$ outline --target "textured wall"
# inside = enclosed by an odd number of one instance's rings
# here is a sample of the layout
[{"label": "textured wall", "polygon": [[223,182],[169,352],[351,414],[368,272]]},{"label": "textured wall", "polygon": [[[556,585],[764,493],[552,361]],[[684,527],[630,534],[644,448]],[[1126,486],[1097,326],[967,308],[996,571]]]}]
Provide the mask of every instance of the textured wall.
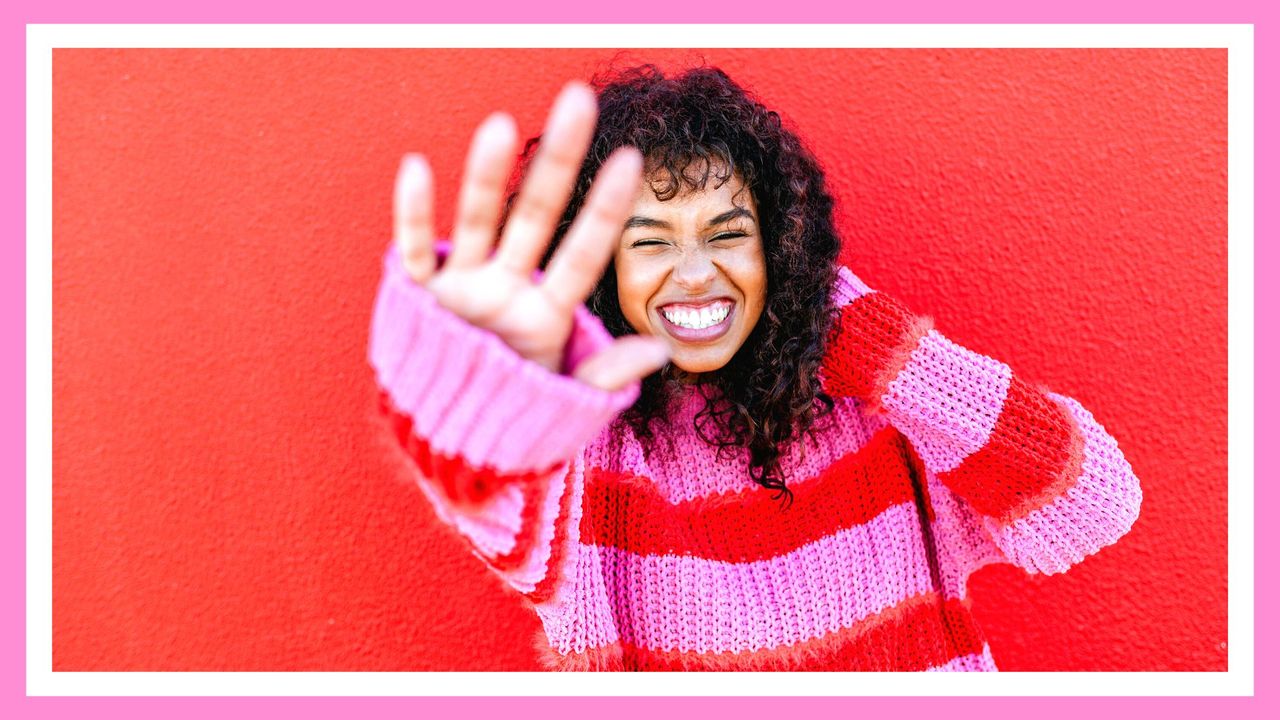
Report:
[{"label": "textured wall", "polygon": [[[310,670],[535,669],[530,639],[540,626],[434,518],[371,421],[374,395],[363,352],[381,250],[389,235],[391,183],[400,152],[424,149],[435,163],[447,216],[470,131],[490,109],[509,109],[531,135],[563,79],[588,77],[613,51],[170,51],[58,50],[54,59],[54,670]],[[869,282],[927,314],[955,341],[1010,363],[1022,376],[1079,399],[1116,436],[1143,482],[1146,500],[1131,535],[1061,577],[1030,577],[1008,566],[980,571],[971,590],[1003,669],[1218,670],[1226,668],[1226,57],[1222,50],[707,51],[703,55],[755,91],[805,135],[830,173],[845,245],[843,260]],[[688,51],[643,51],[627,57],[683,63]]]}]

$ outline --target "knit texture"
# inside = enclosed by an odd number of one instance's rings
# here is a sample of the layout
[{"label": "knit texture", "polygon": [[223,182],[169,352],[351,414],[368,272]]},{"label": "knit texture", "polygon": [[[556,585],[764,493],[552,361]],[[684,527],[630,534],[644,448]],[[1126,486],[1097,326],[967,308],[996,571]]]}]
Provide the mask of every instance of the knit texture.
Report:
[{"label": "knit texture", "polygon": [[636,386],[608,394],[568,378],[575,364],[612,341],[596,319],[580,308],[561,375],[521,358],[493,335],[460,321],[410,280],[393,248],[388,251],[372,327],[370,357],[391,424],[435,513],[470,542],[474,553],[526,599],[543,622],[542,657],[548,668],[571,670],[996,670],[990,649],[973,619],[966,590],[967,577],[984,564],[1005,561],[1042,574],[1061,572],[1124,535],[1135,521],[1142,498],[1137,480],[1111,435],[1075,400],[1025,383],[1000,362],[959,347],[893,299],[871,289],[843,267],[833,290],[841,314],[820,374],[836,406],[804,439],[786,447],[781,462],[795,499],[787,510],[749,478],[746,450],[722,454],[698,437],[692,419],[712,398],[692,386],[678,394],[656,442],[642,443],[615,417],[636,398]]}]

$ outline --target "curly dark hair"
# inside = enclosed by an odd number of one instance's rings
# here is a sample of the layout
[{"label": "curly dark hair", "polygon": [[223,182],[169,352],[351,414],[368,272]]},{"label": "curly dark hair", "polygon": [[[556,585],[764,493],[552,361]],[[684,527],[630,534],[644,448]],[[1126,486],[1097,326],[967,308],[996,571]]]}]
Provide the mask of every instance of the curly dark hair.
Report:
[{"label": "curly dark hair", "polygon": [[[793,496],[778,462],[787,444],[809,432],[818,418],[830,412],[834,402],[821,388],[818,373],[835,316],[832,296],[839,245],[832,218],[833,206],[819,163],[793,132],[784,127],[778,114],[757,101],[717,67],[695,67],[670,78],[652,63],[599,74],[590,82],[598,94],[599,115],[594,137],[568,204],[542,263],[544,268],[582,206],[594,176],[608,156],[621,146],[635,146],[646,158],[646,174],[659,201],[715,183],[717,188],[737,174],[756,201],[764,249],[768,289],[762,316],[746,341],[724,368],[698,377],[699,390],[709,401],[693,421],[700,437],[723,452],[742,446],[750,452],[749,475],[759,485],[776,491],[786,509]],[[654,423],[664,423],[678,370],[671,365],[643,380],[639,399],[616,420],[630,425],[638,439],[652,440]],[[615,271],[612,263],[588,299],[588,307],[614,336],[635,333],[620,311]],[[516,177],[524,177],[540,140],[537,136],[526,143]],[[515,197],[508,195],[508,213]]]}]

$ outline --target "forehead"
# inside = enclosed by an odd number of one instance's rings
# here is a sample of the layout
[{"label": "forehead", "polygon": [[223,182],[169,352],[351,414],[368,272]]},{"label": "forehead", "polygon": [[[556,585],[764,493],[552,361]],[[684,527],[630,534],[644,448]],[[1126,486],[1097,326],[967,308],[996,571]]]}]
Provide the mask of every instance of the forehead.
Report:
[{"label": "forehead", "polygon": [[746,207],[754,213],[756,208],[753,195],[736,172],[722,183],[723,167],[715,167],[701,189],[685,185],[678,194],[666,200],[659,200],[659,194],[666,195],[663,190],[670,187],[670,175],[664,170],[650,172],[642,184],[636,200],[636,214],[654,217],[661,215],[684,214],[716,214],[735,207]]}]

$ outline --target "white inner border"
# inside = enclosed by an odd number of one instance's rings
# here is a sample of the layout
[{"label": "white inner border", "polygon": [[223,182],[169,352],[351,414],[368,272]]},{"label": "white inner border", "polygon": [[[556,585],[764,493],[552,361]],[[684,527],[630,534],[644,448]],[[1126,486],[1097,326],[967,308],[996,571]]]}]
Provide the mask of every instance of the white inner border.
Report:
[{"label": "white inner border", "polygon": [[[1252,695],[1254,686],[1253,469],[1253,95],[1253,25],[737,25],[728,33],[720,25],[545,25],[533,34],[526,25],[375,26],[371,25],[27,25],[27,694],[36,696],[269,695],[363,696],[374,695],[674,695],[797,696],[820,695]],[[919,674],[789,673],[786,682],[777,682],[777,673],[597,673],[588,683],[575,673],[398,672],[394,673],[335,672],[223,673],[51,672],[52,496],[52,263],[52,49],[56,47],[370,47],[636,47],[1207,47],[1228,49],[1229,434],[1228,461],[1229,672]]]}]

